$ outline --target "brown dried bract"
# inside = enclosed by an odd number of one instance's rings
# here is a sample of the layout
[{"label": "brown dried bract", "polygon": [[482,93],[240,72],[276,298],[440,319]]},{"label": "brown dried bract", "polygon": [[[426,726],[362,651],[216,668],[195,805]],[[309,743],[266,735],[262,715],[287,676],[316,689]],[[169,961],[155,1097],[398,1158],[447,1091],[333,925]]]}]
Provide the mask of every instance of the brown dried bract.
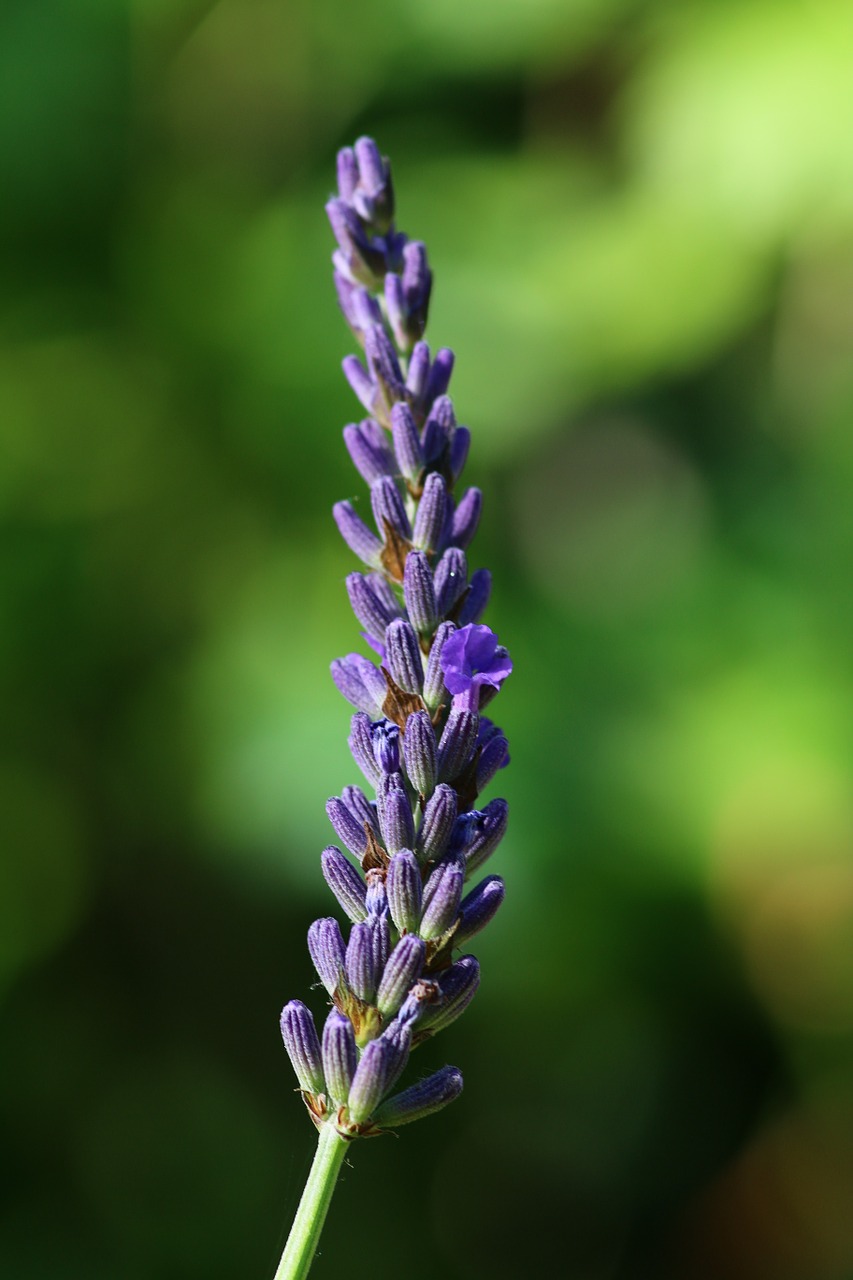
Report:
[{"label": "brown dried bract", "polygon": [[347,987],[342,984],[336,989],[333,1002],[338,1011],[349,1019],[352,1025],[357,1041],[371,1039],[380,1032],[383,1021],[378,1009],[359,997]]},{"label": "brown dried bract", "polygon": [[413,545],[391,525],[389,521],[383,515],[383,534],[384,544],[380,557],[382,566],[389,578],[395,582],[403,583],[406,558]]},{"label": "brown dried bract", "polygon": [[423,701],[419,695],[406,692],[399,687],[386,669],[382,667],[382,673],[385,679],[388,690],[382,707],[383,715],[404,731],[407,717],[417,711],[425,709]]},{"label": "brown dried bract", "polygon": [[365,822],[365,828],[367,843],[366,850],[361,860],[361,865],[365,873],[374,870],[385,870],[390,860],[386,851],[379,843],[371,827]]},{"label": "brown dried bract", "polygon": [[452,960],[453,940],[458,928],[458,920],[439,938],[431,940],[427,943],[425,968],[429,974],[439,973],[450,967]]},{"label": "brown dried bract", "polygon": [[314,1095],[309,1092],[304,1090],[300,1090],[301,1095],[314,1125],[319,1130],[324,1120],[327,1110],[327,1100],[325,1094]]},{"label": "brown dried bract", "polygon": [[339,1135],[346,1140],[353,1140],[360,1137],[375,1137],[390,1132],[379,1127],[371,1119],[359,1124],[350,1120],[346,1106],[340,1106],[336,1115],[336,1128]]}]

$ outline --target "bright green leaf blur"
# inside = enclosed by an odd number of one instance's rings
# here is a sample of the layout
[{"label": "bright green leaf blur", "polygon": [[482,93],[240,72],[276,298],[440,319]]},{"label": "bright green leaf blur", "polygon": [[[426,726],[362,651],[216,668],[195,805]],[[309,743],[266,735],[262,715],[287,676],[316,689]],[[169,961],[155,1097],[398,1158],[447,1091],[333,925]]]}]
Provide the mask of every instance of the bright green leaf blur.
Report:
[{"label": "bright green leaf blur", "polygon": [[853,221],[853,10],[847,0],[431,0],[331,0],[8,0],[0,16],[0,1008],[1,1275],[24,1280],[224,1280],[272,1275],[314,1141],[277,1033],[279,1007],[297,995],[323,1011],[304,941],[310,920],[333,909],[319,872],[327,797],[357,778],[345,744],[350,714],[328,679],[329,661],[362,645],[343,590],[352,563],[329,518],[336,499],[367,500],[339,435],[360,412],[339,371],[352,345],[334,302],[325,216],[337,148],[370,131],[393,160],[401,228],[427,242],[435,277],[429,340],[455,348],[454,399],[474,438],[466,479],[485,490],[485,519],[469,560],[495,573],[489,620],[517,664],[495,710],[512,743],[513,767],[497,781],[513,807],[510,832],[493,863],[509,887],[502,915],[477,943],[484,985],[466,1019],[421,1050],[423,1069],[458,1063],[467,1085],[455,1107],[392,1140],[360,1144],[336,1198],[316,1276],[518,1280],[848,1280],[853,1273]]}]

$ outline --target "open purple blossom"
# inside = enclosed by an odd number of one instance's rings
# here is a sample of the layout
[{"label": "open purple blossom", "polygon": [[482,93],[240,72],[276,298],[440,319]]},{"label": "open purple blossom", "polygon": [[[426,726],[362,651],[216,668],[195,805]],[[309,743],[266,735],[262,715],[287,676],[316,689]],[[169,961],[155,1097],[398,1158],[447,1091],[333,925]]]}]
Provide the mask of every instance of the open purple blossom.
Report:
[{"label": "open purple blossom", "polygon": [[363,352],[345,359],[345,374],[368,416],[343,428],[345,447],[368,490],[369,502],[338,501],[332,514],[346,546],[362,564],[345,577],[349,602],[373,659],[352,652],[332,664],[332,680],[355,711],[349,726],[348,746],[369,791],[350,785],[328,800],[327,814],[339,844],[328,845],[322,855],[322,873],[346,921],[346,934],[332,916],[313,922],[308,949],[329,1006],[323,1031],[303,1003],[291,1000],[282,1016],[282,1035],[309,1111],[322,1136],[348,1141],[433,1113],[460,1095],[463,1076],[452,1066],[396,1092],[411,1051],[459,1018],[477,990],[481,972],[474,956],[459,956],[460,947],[489,924],[504,899],[504,881],[497,875],[471,881],[506,832],[507,802],[495,799],[479,810],[477,797],[510,759],[503,731],[481,714],[513,669],[510,655],[480,618],[488,603],[492,580],[487,568],[468,568],[483,501],[478,487],[458,488],[469,451],[470,431],[459,425],[448,390],[454,354],[424,342],[433,278],[425,246],[397,230],[390,166],[371,139],[362,138],[338,155],[338,191],[326,207],[337,245],[333,258],[338,304]]},{"label": "open purple blossom", "polygon": [[481,690],[489,688],[497,691],[512,670],[512,662],[506,649],[498,643],[498,637],[485,625],[470,624],[457,630],[445,643],[441,656],[441,665],[447,690],[454,695],[454,704],[476,712],[481,704]]}]

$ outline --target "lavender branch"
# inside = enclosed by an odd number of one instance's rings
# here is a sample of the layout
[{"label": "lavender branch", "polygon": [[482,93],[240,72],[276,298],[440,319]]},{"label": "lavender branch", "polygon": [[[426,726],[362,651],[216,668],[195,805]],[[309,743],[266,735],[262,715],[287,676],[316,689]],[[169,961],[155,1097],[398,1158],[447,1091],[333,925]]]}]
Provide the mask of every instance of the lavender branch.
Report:
[{"label": "lavender branch", "polygon": [[307,1108],[320,1134],[318,1152],[276,1280],[307,1275],[346,1145],[438,1111],[462,1092],[462,1074],[450,1065],[398,1091],[411,1051],[459,1018],[478,990],[480,968],[474,956],[454,953],[492,920],[505,895],[501,877],[489,876],[466,893],[466,884],[496,848],[506,829],[507,805],[499,799],[477,809],[478,796],[509,759],[507,739],[483,713],[513,668],[507,651],[480,618],[488,602],[492,579],[485,568],[469,574],[466,552],[480,522],[481,491],[456,492],[471,441],[468,429],[457,423],[448,388],[455,358],[448,348],[432,353],[424,340],[432,282],[425,246],[396,230],[390,167],[371,139],[362,138],[338,154],[338,194],[325,206],[338,246],[332,259],[340,309],[364,353],[344,359],[343,371],[369,417],[344,429],[344,443],[369,492],[373,528],[349,501],[336,504],[333,514],[342,538],[364,567],[345,583],[353,612],[379,663],[353,653],[332,663],[332,680],[354,708],[348,745],[373,797],[354,784],[327,802],[328,817],[342,847],[330,844],[322,854],[323,875],[350,927],[346,939],[333,916],[315,921],[307,934],[311,958],[332,1005],[320,1038],[307,1006],[292,1000],[282,1012],[281,1032]]}]

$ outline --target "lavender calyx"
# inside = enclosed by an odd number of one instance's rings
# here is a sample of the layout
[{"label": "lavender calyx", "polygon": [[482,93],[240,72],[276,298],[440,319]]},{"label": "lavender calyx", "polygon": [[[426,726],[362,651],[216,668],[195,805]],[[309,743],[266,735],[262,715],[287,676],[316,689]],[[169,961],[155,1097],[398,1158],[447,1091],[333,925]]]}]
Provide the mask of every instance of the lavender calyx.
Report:
[{"label": "lavender calyx", "polygon": [[350,926],[346,941],[336,918],[316,920],[307,933],[310,955],[331,1004],[320,1041],[309,1009],[293,1000],[282,1011],[281,1032],[309,1112],[319,1128],[331,1123],[343,1139],[365,1136],[432,1114],[461,1093],[462,1074],[452,1066],[394,1093],[412,1050],[460,1017],[476,993],[481,975],[476,957],[454,952],[490,923],[504,898],[504,881],[496,875],[466,888],[507,830],[507,805],[497,798],[478,809],[479,795],[510,760],[506,736],[484,712],[512,671],[512,660],[492,630],[480,621],[489,601],[492,577],[484,567],[469,572],[468,551],[481,518],[482,494],[475,487],[456,493],[470,448],[470,431],[458,423],[448,390],[455,356],[445,347],[432,354],[424,339],[433,280],[425,246],[396,229],[391,168],[372,140],[364,137],[338,154],[338,192],[325,207],[338,245],[332,260],[340,310],[363,351],[343,360],[344,375],[369,416],[344,428],[344,442],[358,475],[369,488],[371,525],[349,500],[336,503],[332,512],[343,541],[364,567],[345,578],[349,601],[363,637],[379,660],[352,653],[332,663],[333,682],[353,708],[347,743],[373,798],[357,785],[328,800],[327,814],[340,844],[322,851],[322,873]]}]

